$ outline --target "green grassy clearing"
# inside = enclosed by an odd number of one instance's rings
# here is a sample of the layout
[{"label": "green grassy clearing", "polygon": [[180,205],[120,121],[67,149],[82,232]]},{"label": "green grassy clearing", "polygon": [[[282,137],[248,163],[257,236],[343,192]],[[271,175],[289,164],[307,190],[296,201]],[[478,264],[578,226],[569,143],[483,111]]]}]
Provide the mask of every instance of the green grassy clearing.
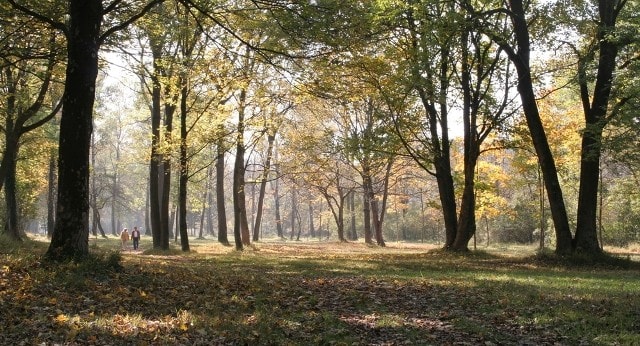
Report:
[{"label": "green grassy clearing", "polygon": [[143,237],[142,248],[146,251],[118,253],[120,245],[117,238],[91,239],[91,249],[97,256],[87,263],[50,266],[39,259],[48,244],[41,242],[28,242],[20,250],[0,246],[0,344],[186,344],[272,344],[297,345],[320,344],[506,344],[628,345],[640,343],[640,270],[637,262],[621,261],[605,265],[565,265],[561,262],[533,256],[533,248],[503,247],[462,255],[443,253],[431,245],[390,243],[387,248],[370,247],[360,243],[286,242],[269,241],[258,243],[240,253],[209,240],[191,240],[193,252],[185,255],[177,250],[163,255],[151,251],[150,237]]}]

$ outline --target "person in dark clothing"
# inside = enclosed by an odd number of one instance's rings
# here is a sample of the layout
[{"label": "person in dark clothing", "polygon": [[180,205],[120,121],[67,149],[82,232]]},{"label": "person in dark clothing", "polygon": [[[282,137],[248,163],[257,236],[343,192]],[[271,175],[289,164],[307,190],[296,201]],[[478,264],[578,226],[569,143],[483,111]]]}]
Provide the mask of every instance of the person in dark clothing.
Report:
[{"label": "person in dark clothing", "polygon": [[136,250],[139,248],[140,232],[137,227],[136,225],[133,229],[132,233],[131,231],[131,236],[133,243],[133,249]]}]

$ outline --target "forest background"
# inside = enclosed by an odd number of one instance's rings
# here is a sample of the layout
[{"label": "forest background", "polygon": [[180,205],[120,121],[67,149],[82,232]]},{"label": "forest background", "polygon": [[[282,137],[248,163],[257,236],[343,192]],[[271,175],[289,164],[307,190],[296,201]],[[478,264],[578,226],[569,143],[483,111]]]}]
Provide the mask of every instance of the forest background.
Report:
[{"label": "forest background", "polygon": [[[238,250],[264,238],[358,240],[383,246],[387,240],[432,242],[453,250],[467,250],[469,245],[501,242],[536,243],[563,252],[578,250],[599,254],[604,245],[627,246],[639,242],[638,145],[638,3],[625,1],[240,1],[218,2],[180,1],[46,2],[7,0],[0,2],[0,45],[4,147],[0,175],[4,196],[3,223],[6,236],[20,240],[27,231],[52,235],[49,258],[86,256],[89,236],[106,236],[137,225],[153,238],[153,248],[168,249],[170,239],[180,240],[182,250],[189,251],[189,237],[214,237],[226,245],[231,238]],[[127,73],[112,76],[114,62]]]}]

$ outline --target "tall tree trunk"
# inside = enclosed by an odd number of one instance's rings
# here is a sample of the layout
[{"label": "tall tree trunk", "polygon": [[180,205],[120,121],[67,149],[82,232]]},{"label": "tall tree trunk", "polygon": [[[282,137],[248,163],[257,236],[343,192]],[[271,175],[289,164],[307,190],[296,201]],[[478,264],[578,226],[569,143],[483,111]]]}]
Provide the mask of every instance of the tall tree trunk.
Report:
[{"label": "tall tree trunk", "polygon": [[233,176],[233,193],[234,215],[234,233],[236,249],[243,250],[243,245],[250,246],[250,234],[248,226],[246,207],[245,182],[245,164],[244,160],[245,148],[244,140],[245,122],[244,115],[246,104],[246,89],[242,89],[239,97],[238,116],[238,120],[236,138],[236,152]]},{"label": "tall tree trunk", "polygon": [[180,160],[179,183],[179,209],[180,213],[179,218],[179,230],[180,234],[182,251],[187,252],[190,250],[187,227],[187,197],[188,175],[187,141],[187,99],[188,95],[187,80],[185,76],[181,76],[180,114]]},{"label": "tall tree trunk", "polygon": [[56,194],[56,160],[55,155],[52,151],[50,154],[48,169],[48,175],[47,198],[47,237],[51,238],[55,225],[55,216]]},{"label": "tall tree trunk", "polygon": [[349,194],[348,199],[349,206],[350,220],[350,235],[349,239],[353,241],[357,241],[358,237],[356,227],[356,223],[355,202],[355,192],[351,191]]},{"label": "tall tree trunk", "polygon": [[[162,165],[160,165],[160,178],[161,185],[160,194],[160,204],[161,237],[160,241],[162,250],[168,250],[170,241],[174,234],[173,231],[173,224],[170,219],[171,189],[172,169],[171,154],[162,155]],[[172,143],[173,118],[176,108],[176,96],[171,97],[172,101],[165,103],[164,108],[164,134],[166,143]],[[170,91],[165,91],[166,94],[170,95]]]},{"label": "tall tree trunk", "polygon": [[615,28],[617,17],[626,2],[622,1],[598,0],[599,17],[597,37],[599,57],[597,75],[593,93],[593,98],[590,105],[585,67],[581,65],[580,88],[586,125],[585,129],[582,135],[580,181],[575,239],[576,248],[593,253],[601,252],[597,231],[597,208],[602,134],[607,122],[607,111],[609,103],[618,50],[616,39],[610,37]]},{"label": "tall tree trunk", "polygon": [[213,166],[209,166],[207,170],[207,182],[206,186],[207,190],[206,220],[208,235],[215,236],[214,226],[213,221],[213,209],[214,201],[213,199],[214,191],[213,192],[214,187],[213,180],[214,176]]},{"label": "tall tree trunk", "polygon": [[476,231],[475,207],[476,203],[475,186],[475,169],[479,153],[479,145],[477,135],[475,110],[472,104],[471,75],[470,71],[468,42],[470,34],[468,30],[464,30],[461,40],[461,78],[460,82],[463,94],[463,107],[464,147],[463,151],[464,165],[464,184],[458,220],[456,236],[451,248],[457,251],[468,251],[468,243]]},{"label": "tall tree trunk", "polygon": [[315,238],[316,236],[314,221],[314,213],[313,202],[309,201],[308,205],[309,221],[309,227],[310,237]]},{"label": "tall tree trunk", "polygon": [[92,115],[95,96],[95,86],[98,70],[99,37],[103,11],[101,0],[69,0],[69,23],[67,41],[67,68],[60,131],[58,165],[59,169],[58,182],[58,193],[56,213],[56,222],[51,242],[46,255],[52,260],[64,260],[72,258],[82,258],[88,256],[89,208],[89,152],[92,129]]},{"label": "tall tree trunk", "polygon": [[120,142],[116,143],[115,158],[115,165],[113,174],[111,178],[112,180],[111,190],[112,194],[111,203],[111,217],[112,235],[115,236],[119,234],[121,230],[119,228],[120,221],[119,219],[118,206],[120,205],[119,196],[119,190],[120,190],[118,182],[119,175],[120,155],[119,143]]},{"label": "tall tree trunk", "polygon": [[291,191],[291,212],[290,221],[291,229],[290,240],[293,240],[295,232],[295,219],[297,211],[296,190],[292,186]]},{"label": "tall tree trunk", "polygon": [[269,175],[274,144],[275,138],[275,131],[273,132],[269,131],[267,137],[268,147],[267,145],[266,159],[264,165],[264,169],[261,177],[257,208],[255,222],[253,230],[253,240],[258,241],[260,237],[260,232],[266,189],[267,182]]},{"label": "tall tree trunk", "polygon": [[371,207],[370,194],[367,188],[365,186],[363,193],[363,223],[365,243],[368,244],[372,244],[373,242],[372,238],[373,238],[372,234],[371,225]]},{"label": "tall tree trunk", "polygon": [[152,135],[151,152],[149,166],[149,195],[150,203],[149,207],[150,215],[150,222],[154,249],[163,249],[162,243],[163,231],[161,215],[161,183],[160,168],[162,164],[162,155],[160,151],[161,141],[160,135],[161,119],[161,67],[162,45],[151,39],[151,49],[153,57],[153,72],[151,78],[152,83],[151,98],[151,129]]},{"label": "tall tree trunk", "polygon": [[510,7],[512,12],[511,18],[513,26],[513,30],[516,40],[516,52],[511,46],[505,46],[505,43],[498,42],[505,50],[514,64],[518,75],[518,88],[523,110],[539,163],[541,167],[556,233],[556,253],[566,253],[572,251],[572,237],[562,191],[559,181],[556,167],[539,113],[533,88],[530,66],[530,43],[528,27],[522,0],[509,0]]},{"label": "tall tree trunk", "polygon": [[218,141],[216,163],[216,202],[218,226],[218,241],[224,245],[229,245],[228,236],[227,222],[225,202],[224,183],[225,163],[224,159],[225,153],[224,138],[220,137]]},{"label": "tall tree trunk", "polygon": [[0,169],[0,188],[4,188],[6,212],[5,228],[4,233],[8,235],[11,239],[18,241],[22,241],[18,227],[18,217],[16,193],[16,169],[19,146],[18,131],[15,117],[18,112],[17,99],[16,100],[17,90],[16,85],[20,82],[13,79],[13,72],[10,67],[6,67],[4,77],[8,86],[6,112],[4,131],[5,137],[5,146]]},{"label": "tall tree trunk", "polygon": [[284,239],[284,233],[282,223],[282,219],[280,209],[280,205],[279,182],[278,171],[276,168],[276,178],[273,183],[274,185],[274,209],[277,235],[280,239]]},{"label": "tall tree trunk", "polygon": [[145,200],[144,221],[144,226],[145,224],[144,234],[148,236],[152,234],[151,231],[150,209],[150,182],[148,178],[147,179],[147,186],[145,196]]},{"label": "tall tree trunk", "polygon": [[99,220],[99,213],[97,205],[97,196],[98,192],[96,188],[96,184],[95,163],[96,155],[95,136],[91,135],[91,160],[90,164],[91,170],[91,177],[90,175],[91,182],[90,203],[90,207],[92,210],[92,218],[91,233],[97,237],[97,231]]},{"label": "tall tree trunk", "polygon": [[4,189],[6,209],[6,229],[5,233],[11,238],[18,241],[22,240],[18,223],[18,205],[16,195],[17,191],[16,186],[16,169],[18,148],[19,144],[13,135],[11,135],[6,137],[4,156],[9,158],[6,161],[6,173],[4,181]]},{"label": "tall tree trunk", "polygon": [[210,201],[210,172],[209,174],[211,166],[207,170],[207,176],[204,190],[202,193],[201,206],[201,210],[199,222],[198,239],[204,239],[205,219],[206,221],[207,211],[209,210],[208,206]]},{"label": "tall tree trunk", "polygon": [[[375,228],[374,226],[377,245],[382,247],[386,246],[383,235],[383,225],[386,212],[386,208],[388,196],[388,191],[389,181],[394,160],[390,158],[387,163],[387,167],[386,167],[383,185],[382,196],[382,200],[381,205],[378,205],[377,199],[373,196],[374,203],[372,206],[372,213],[374,216]],[[373,185],[371,191],[374,193]]]}]

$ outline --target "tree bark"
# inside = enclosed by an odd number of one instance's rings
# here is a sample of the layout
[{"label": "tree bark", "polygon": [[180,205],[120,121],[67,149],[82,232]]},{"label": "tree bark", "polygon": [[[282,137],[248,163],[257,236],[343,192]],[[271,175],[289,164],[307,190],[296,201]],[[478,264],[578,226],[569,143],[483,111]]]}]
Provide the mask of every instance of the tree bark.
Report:
[{"label": "tree bark", "polygon": [[224,138],[220,137],[218,141],[216,161],[216,203],[218,226],[218,241],[224,245],[229,245],[228,236],[227,222],[225,202],[224,183],[225,164],[224,159],[225,153]]},{"label": "tree bark", "polygon": [[353,241],[357,241],[358,240],[358,236],[356,228],[356,223],[355,202],[355,194],[353,191],[349,193],[348,201],[349,205],[350,221],[350,233],[349,239]]},{"label": "tree bark", "polygon": [[597,38],[599,55],[597,75],[594,87],[593,98],[590,105],[586,78],[580,78],[581,90],[586,127],[582,135],[580,180],[577,217],[577,226],[575,236],[575,245],[577,249],[593,253],[601,253],[597,232],[597,211],[602,135],[604,128],[608,122],[607,113],[618,52],[617,44],[609,36],[615,28],[617,16],[625,2],[605,0],[598,0],[599,16]]},{"label": "tree bark", "polygon": [[67,41],[68,60],[60,130],[58,165],[59,169],[57,206],[56,211],[56,222],[51,242],[46,254],[51,260],[62,260],[77,258],[83,258],[88,255],[89,209],[89,152],[92,129],[92,115],[95,96],[95,86],[98,70],[99,33],[102,22],[102,0],[69,0],[69,23]]},{"label": "tree bark", "polygon": [[153,60],[153,72],[151,78],[152,85],[151,96],[151,132],[152,137],[150,161],[149,166],[149,195],[150,203],[149,207],[150,215],[150,222],[154,249],[162,249],[162,237],[163,230],[161,216],[161,190],[160,167],[162,164],[162,156],[160,152],[161,100],[161,85],[160,81],[161,73],[161,65],[160,61],[162,54],[162,45],[158,42],[150,41]]},{"label": "tree bark", "polygon": [[528,27],[522,0],[510,0],[509,2],[512,12],[511,16],[516,43],[517,52],[511,47],[499,42],[507,52],[516,69],[518,77],[518,88],[523,110],[533,143],[542,171],[556,233],[556,253],[566,253],[572,251],[572,238],[562,191],[559,181],[556,167],[539,113],[533,88],[530,66],[530,43]]},{"label": "tree bark", "polygon": [[267,148],[267,154],[261,179],[257,206],[256,217],[253,230],[253,240],[258,241],[260,237],[260,230],[261,224],[264,205],[264,200],[266,191],[266,187],[270,169],[273,150],[273,146],[275,141],[275,132],[270,131],[267,136],[268,147]]},{"label": "tree bark", "polygon": [[[277,177],[274,181],[274,209],[277,235],[280,239],[284,239],[284,233],[282,225],[282,219],[280,210],[280,206],[279,183],[279,178]],[[276,176],[278,175],[277,168],[276,170]]]},{"label": "tree bark", "polygon": [[182,251],[187,252],[190,250],[187,227],[187,198],[188,176],[187,140],[187,99],[188,95],[187,80],[185,76],[181,76],[180,116],[180,160],[179,183],[179,208],[180,212],[179,221],[180,222],[179,227]]},{"label": "tree bark", "polygon": [[308,205],[309,221],[309,227],[310,237],[315,239],[316,235],[314,221],[314,213],[313,202],[309,201]]},{"label": "tree bark", "polygon": [[213,183],[214,175],[214,170],[213,166],[209,166],[207,172],[207,194],[206,217],[207,231],[210,236],[215,236],[215,230],[213,221],[214,191],[214,181]]},{"label": "tree bark", "polygon": [[55,225],[55,216],[56,194],[56,161],[55,154],[51,151],[49,161],[48,176],[47,199],[47,237],[51,238]]},{"label": "tree bark", "polygon": [[295,233],[295,220],[297,211],[296,190],[292,186],[291,191],[291,208],[290,225],[291,227],[290,240],[293,240]]},{"label": "tree bark", "polygon": [[245,148],[244,139],[245,121],[244,117],[246,96],[246,89],[242,89],[239,97],[238,116],[238,120],[236,138],[236,152],[233,176],[233,193],[234,215],[234,233],[236,249],[243,250],[243,245],[250,246],[250,232],[248,226],[246,207],[245,180],[245,164],[244,160]]}]

